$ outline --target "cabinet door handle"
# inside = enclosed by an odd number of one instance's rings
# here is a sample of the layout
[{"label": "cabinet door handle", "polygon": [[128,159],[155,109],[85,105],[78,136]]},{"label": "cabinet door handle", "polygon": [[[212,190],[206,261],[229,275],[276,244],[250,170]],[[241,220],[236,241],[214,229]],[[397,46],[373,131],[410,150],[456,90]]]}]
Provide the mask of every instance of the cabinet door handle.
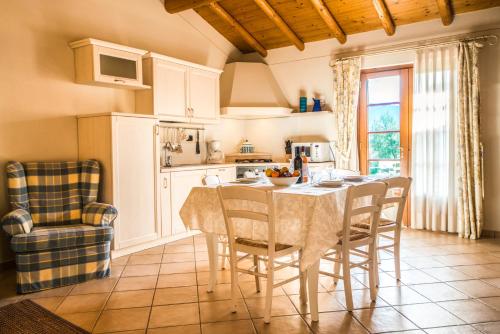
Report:
[{"label": "cabinet door handle", "polygon": [[224,172],[226,170],[224,169],[218,169],[219,172]]},{"label": "cabinet door handle", "polygon": [[168,183],[167,178],[163,178],[163,188],[167,189],[166,188],[168,187]]},{"label": "cabinet door handle", "polygon": [[114,83],[115,82],[125,83],[127,81],[120,79],[114,79]]}]

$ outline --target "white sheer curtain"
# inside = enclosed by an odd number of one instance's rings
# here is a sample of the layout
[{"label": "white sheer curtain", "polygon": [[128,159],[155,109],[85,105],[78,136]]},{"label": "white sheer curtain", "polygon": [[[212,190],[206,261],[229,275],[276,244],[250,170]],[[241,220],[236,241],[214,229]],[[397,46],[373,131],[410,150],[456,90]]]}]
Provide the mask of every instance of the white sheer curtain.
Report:
[{"label": "white sheer curtain", "polygon": [[457,232],[457,201],[458,191],[457,187],[456,154],[457,143],[456,128],[456,111],[458,99],[457,78],[457,46],[452,46],[428,48],[417,51],[414,86],[414,106],[412,128],[412,175],[414,180],[412,184],[411,224],[412,228],[438,231]]}]

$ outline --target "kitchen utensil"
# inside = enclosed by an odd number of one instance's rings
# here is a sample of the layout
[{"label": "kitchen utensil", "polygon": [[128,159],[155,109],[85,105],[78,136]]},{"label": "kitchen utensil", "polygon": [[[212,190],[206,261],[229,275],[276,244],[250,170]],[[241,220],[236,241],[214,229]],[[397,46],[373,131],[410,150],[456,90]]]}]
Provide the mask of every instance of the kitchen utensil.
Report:
[{"label": "kitchen utensil", "polygon": [[207,163],[224,163],[224,154],[221,147],[221,142],[217,140],[212,141],[208,143]]},{"label": "kitchen utensil", "polygon": [[342,177],[344,181],[353,182],[360,182],[364,181],[365,177],[361,175],[353,175],[351,176],[344,176]]},{"label": "kitchen utensil", "polygon": [[319,187],[324,187],[333,188],[340,187],[343,185],[343,181],[341,180],[325,180],[320,182],[316,185]]},{"label": "kitchen utensil", "polygon": [[199,130],[197,130],[196,135],[196,146],[195,151],[196,149],[196,154],[200,154],[201,153],[200,149],[199,136]]},{"label": "kitchen utensil", "polygon": [[288,154],[292,154],[292,141],[290,140],[286,140],[285,143],[285,153]]},{"label": "kitchen utensil", "polygon": [[268,180],[273,184],[277,186],[290,186],[297,183],[299,176],[295,177],[267,177]]},{"label": "kitchen utensil", "polygon": [[254,146],[247,140],[245,140],[242,144],[240,149],[240,153],[253,153],[254,151]]},{"label": "kitchen utensil", "polygon": [[262,180],[259,178],[240,178],[242,179],[238,179],[235,181],[230,182],[230,183],[239,184],[244,184],[249,185],[258,183]]}]

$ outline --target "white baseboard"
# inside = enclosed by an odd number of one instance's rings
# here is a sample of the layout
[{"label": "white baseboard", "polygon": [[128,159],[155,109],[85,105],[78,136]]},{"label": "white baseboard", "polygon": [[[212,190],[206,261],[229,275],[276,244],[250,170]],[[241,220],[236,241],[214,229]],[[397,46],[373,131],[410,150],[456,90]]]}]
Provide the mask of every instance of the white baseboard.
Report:
[{"label": "white baseboard", "polygon": [[138,245],[128,247],[121,249],[111,251],[111,258],[114,259],[127,255],[138,252],[175,241],[189,237],[200,234],[200,231],[191,231],[171,236],[161,238],[145,243]]}]

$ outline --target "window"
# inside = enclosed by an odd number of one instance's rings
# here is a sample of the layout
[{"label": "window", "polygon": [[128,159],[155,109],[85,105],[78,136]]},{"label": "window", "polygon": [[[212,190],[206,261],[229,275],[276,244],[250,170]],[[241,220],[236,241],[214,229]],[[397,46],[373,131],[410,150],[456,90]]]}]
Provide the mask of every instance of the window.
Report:
[{"label": "window", "polygon": [[381,174],[389,176],[402,175],[409,175],[410,141],[409,121],[410,117],[410,78],[412,71],[411,67],[397,68],[363,71],[361,75],[361,88],[359,110],[358,135],[359,139],[360,167],[362,173],[370,175]]}]

